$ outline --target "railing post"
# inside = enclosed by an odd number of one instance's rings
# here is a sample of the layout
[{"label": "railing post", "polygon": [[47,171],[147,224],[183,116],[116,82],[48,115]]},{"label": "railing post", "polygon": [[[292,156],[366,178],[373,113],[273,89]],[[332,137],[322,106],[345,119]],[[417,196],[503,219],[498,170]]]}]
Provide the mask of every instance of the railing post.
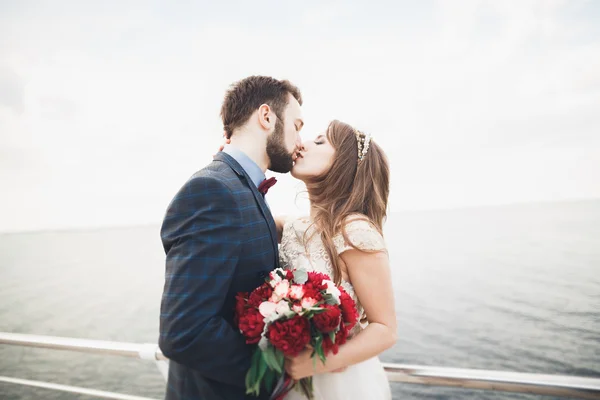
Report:
[{"label": "railing post", "polygon": [[168,361],[162,360],[156,360],[156,365],[159,371],[163,377],[165,381],[166,383],[168,379],[168,374],[169,366]]},{"label": "railing post", "polygon": [[141,345],[138,353],[140,359],[145,360],[154,361],[157,368],[163,377],[166,383],[168,376],[168,367],[169,369],[168,361],[159,359],[159,355],[163,355],[162,354],[159,348],[156,344],[147,343],[142,345]]}]

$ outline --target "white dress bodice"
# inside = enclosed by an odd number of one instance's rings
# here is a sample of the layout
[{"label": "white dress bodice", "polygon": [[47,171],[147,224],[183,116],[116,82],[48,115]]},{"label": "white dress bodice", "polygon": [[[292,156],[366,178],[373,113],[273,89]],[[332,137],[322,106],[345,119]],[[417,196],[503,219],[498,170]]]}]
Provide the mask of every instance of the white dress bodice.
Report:
[{"label": "white dress bodice", "polygon": [[[391,389],[384,369],[378,357],[376,356],[365,361],[350,366],[342,372],[318,374],[313,376],[314,400],[392,400]],[[326,274],[333,278],[333,269],[330,259],[319,234],[313,235],[315,229],[308,218],[293,218],[285,221],[279,254],[281,267],[285,269],[303,268],[308,271],[314,271]],[[345,227],[346,233],[349,240],[358,250],[371,251],[385,251],[386,247],[382,235],[370,224],[363,220],[355,219],[348,222]],[[364,310],[351,282],[343,279],[340,284],[352,298],[356,302],[360,317],[364,317]],[[333,239],[338,257],[342,252],[355,248],[344,239],[343,233],[339,233]],[[286,395],[285,400],[308,400],[299,391],[293,390]],[[354,337],[362,328],[358,322],[349,335]],[[305,247],[305,238],[308,242]]]},{"label": "white dress bodice", "polygon": [[[316,229],[307,217],[287,219],[284,225],[279,255],[281,267],[285,269],[301,268],[311,271],[323,273],[333,278],[334,272],[330,258],[319,234],[314,234]],[[359,219],[352,219],[345,226],[347,236],[351,243],[359,249],[366,251],[380,251],[386,249],[385,242],[380,233],[367,221]],[[351,283],[343,278],[340,284],[356,303],[359,314],[359,321],[366,315]],[[353,249],[352,245],[345,240],[343,235],[340,231],[333,239],[338,256],[344,252]],[[357,323],[355,329],[351,332],[351,336],[357,333],[361,326]],[[308,240],[306,246],[304,240]]]}]

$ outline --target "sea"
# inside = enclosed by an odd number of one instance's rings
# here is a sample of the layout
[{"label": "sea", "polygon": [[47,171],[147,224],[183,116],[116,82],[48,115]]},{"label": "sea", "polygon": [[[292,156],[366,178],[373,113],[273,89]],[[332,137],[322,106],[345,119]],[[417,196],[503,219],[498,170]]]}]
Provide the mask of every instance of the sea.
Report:
[{"label": "sea", "polygon": [[[398,342],[381,356],[382,361],[418,365],[600,377],[600,199],[428,211],[395,212],[390,214],[384,230],[389,249],[398,325]],[[164,253],[160,242],[158,225],[113,228],[0,234],[0,331],[155,344],[158,337],[159,309],[164,279]],[[0,375],[71,385],[161,399],[165,391],[165,382],[154,363],[133,359],[0,345]],[[543,399],[532,395],[391,383],[394,399]],[[0,383],[0,399],[91,399],[87,396]]]}]

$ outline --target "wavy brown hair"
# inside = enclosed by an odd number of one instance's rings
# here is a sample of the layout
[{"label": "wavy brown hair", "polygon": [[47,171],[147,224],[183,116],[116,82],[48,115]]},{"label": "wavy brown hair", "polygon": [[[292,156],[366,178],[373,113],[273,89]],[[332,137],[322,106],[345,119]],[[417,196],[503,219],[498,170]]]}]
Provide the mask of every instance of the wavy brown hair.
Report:
[{"label": "wavy brown hair", "polygon": [[302,105],[303,101],[299,89],[287,80],[280,80],[266,76],[250,76],[231,85],[224,98],[221,109],[221,115],[225,132],[227,138],[231,138],[234,130],[244,125],[255,111],[263,104],[268,104],[273,110],[279,120],[283,120],[283,113],[288,103],[288,92]]},{"label": "wavy brown hair", "polygon": [[[358,146],[355,128],[345,123],[335,120],[328,125],[326,136],[335,150],[334,158],[330,169],[325,173],[306,182],[308,192],[312,207],[316,209],[313,224],[317,228],[313,235],[319,232],[332,264],[334,272],[334,282],[338,285],[341,281],[341,269],[333,239],[340,231],[346,242],[356,249],[360,250],[349,240],[345,227],[350,220],[366,220],[381,234],[387,211],[390,175],[387,157],[381,148],[371,140],[367,153],[361,162],[358,158]],[[312,237],[303,239],[307,244]]]}]

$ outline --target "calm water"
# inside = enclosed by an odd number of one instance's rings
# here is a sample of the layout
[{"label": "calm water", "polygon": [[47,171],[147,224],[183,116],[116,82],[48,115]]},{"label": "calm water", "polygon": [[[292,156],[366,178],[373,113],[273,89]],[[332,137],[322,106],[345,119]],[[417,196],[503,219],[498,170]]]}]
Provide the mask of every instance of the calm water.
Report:
[{"label": "calm water", "polygon": [[[399,328],[399,340],[396,346],[382,356],[383,361],[442,366],[581,375],[600,377],[600,201],[525,205],[431,212],[395,213],[390,216],[386,232],[392,262]],[[84,231],[29,233],[0,235],[0,331],[137,342],[157,342],[158,314],[163,280],[163,255],[158,233],[158,226]],[[164,382],[154,364],[136,360],[0,346],[0,375],[48,381],[158,398],[164,395]],[[536,399],[531,396],[392,384],[395,399]],[[0,383],[0,399],[73,399],[85,397]]]}]

